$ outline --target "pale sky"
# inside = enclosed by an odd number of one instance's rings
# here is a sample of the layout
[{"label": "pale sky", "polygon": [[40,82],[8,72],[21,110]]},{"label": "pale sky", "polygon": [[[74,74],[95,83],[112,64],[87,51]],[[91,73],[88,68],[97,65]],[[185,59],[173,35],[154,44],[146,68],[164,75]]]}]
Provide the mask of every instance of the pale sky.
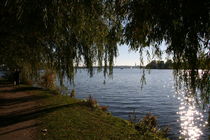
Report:
[{"label": "pale sky", "polygon": [[[133,51],[130,51],[128,46],[126,45],[122,45],[118,47],[118,53],[119,51],[118,55],[119,54],[115,61],[113,62],[115,62],[115,66],[124,65],[134,66],[135,64],[138,65],[140,64],[140,56],[138,50],[137,52]],[[164,41],[160,46],[161,50],[164,50],[162,51],[166,50],[166,45]],[[143,54],[144,61],[144,65],[146,65],[148,63],[147,58],[145,54]],[[165,54],[162,55],[162,60],[164,60],[165,62],[167,55]],[[154,59],[156,60],[159,58],[154,58],[153,61]]]},{"label": "pale sky", "polygon": [[139,52],[129,51],[129,47],[125,45],[121,45],[123,46],[119,46],[118,49],[118,56],[115,61],[115,65],[130,65],[134,66],[136,62],[136,65],[139,65],[140,63],[140,59]]}]

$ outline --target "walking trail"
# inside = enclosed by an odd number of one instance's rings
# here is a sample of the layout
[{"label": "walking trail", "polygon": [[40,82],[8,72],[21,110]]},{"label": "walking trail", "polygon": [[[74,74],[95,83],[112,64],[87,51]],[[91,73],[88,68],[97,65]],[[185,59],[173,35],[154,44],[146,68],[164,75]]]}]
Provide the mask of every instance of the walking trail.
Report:
[{"label": "walking trail", "polygon": [[37,116],[33,114],[39,109],[39,102],[38,104],[39,99],[32,90],[32,88],[22,87],[15,87],[11,84],[7,83],[2,83],[1,81],[0,86],[0,140],[36,140],[37,138],[37,129],[39,125],[39,123],[37,119]]}]

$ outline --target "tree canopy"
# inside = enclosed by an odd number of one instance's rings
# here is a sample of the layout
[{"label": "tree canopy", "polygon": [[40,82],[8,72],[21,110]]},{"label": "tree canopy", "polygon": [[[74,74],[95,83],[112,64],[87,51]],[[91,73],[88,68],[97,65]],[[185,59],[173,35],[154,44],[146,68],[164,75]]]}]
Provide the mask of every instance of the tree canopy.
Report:
[{"label": "tree canopy", "polygon": [[167,62],[162,61],[158,61],[154,60],[152,61],[146,65],[146,68],[153,69],[172,69],[173,67],[173,62],[170,60],[165,61]]},{"label": "tree canopy", "polygon": [[112,2],[97,0],[76,0],[72,1],[54,0],[38,0],[34,1],[30,0],[2,0],[0,6],[1,10],[0,31],[1,34],[0,39],[0,51],[1,63],[11,67],[18,66],[30,73],[36,72],[40,68],[44,69],[49,68],[57,71],[61,76],[66,75],[71,79],[74,77],[74,66],[78,65],[81,62],[85,64],[89,69],[91,74],[92,65],[97,62],[100,67],[104,61],[104,65],[113,66],[113,59],[117,54],[117,44],[121,37],[120,33],[121,27],[120,21],[117,21],[115,11],[114,12]]},{"label": "tree canopy", "polygon": [[[126,44],[134,51],[140,50],[140,54],[149,46],[153,46],[156,55],[162,55],[159,46],[164,40],[167,45],[167,52],[173,56],[174,68],[179,70],[180,68],[184,69],[191,70],[190,75],[191,83],[196,83],[198,72],[198,68],[204,69],[207,78],[205,79],[208,83],[210,64],[209,55],[210,45],[209,41],[210,37],[210,0],[141,0],[1,0],[0,5],[0,64],[3,64],[10,68],[16,67],[20,67],[27,73],[34,75],[40,69],[54,69],[61,77],[67,75],[70,80],[74,77],[74,67],[80,64],[84,64],[92,75],[92,66],[95,64],[101,67],[104,66],[104,73],[112,74],[113,59],[117,56],[117,46],[120,44]],[[179,66],[183,64],[186,66]]]}]

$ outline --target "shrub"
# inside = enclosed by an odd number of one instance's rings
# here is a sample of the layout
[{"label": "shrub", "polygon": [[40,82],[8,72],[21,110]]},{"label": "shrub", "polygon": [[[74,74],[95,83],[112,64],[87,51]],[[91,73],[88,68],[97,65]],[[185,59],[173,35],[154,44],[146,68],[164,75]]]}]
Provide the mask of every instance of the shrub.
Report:
[{"label": "shrub", "polygon": [[135,129],[140,133],[138,134],[144,135],[148,135],[155,134],[159,137],[165,138],[168,134],[169,130],[169,128],[164,128],[162,129],[158,128],[157,119],[157,118],[150,113],[149,113],[142,119],[138,121],[137,122],[137,118],[135,110],[131,113],[130,112],[129,119],[130,117],[130,122],[134,125]]},{"label": "shrub", "polygon": [[42,76],[41,77],[41,84],[40,82],[41,86],[42,86],[46,88],[53,89],[51,88],[55,88],[55,77],[56,79],[54,72],[50,71],[46,71],[44,75]]},{"label": "shrub", "polygon": [[137,130],[143,133],[147,131],[149,131],[153,132],[157,130],[156,128],[157,126],[157,122],[156,117],[152,115],[149,113],[144,117],[144,118],[135,124],[135,126],[136,130]]},{"label": "shrub", "polygon": [[91,108],[95,108],[98,107],[98,104],[95,98],[94,100],[90,94],[89,97],[87,100],[88,107],[89,105]]},{"label": "shrub", "polygon": [[137,117],[136,118],[135,110],[132,115],[134,116],[130,118],[133,118],[131,122],[132,123],[134,124],[136,130],[142,135],[146,135],[151,133],[155,134],[160,137],[166,137],[168,135],[169,129],[169,128],[160,129],[158,128],[157,119],[155,116],[150,113],[149,113],[142,119],[137,122],[135,122]]},{"label": "shrub", "polygon": [[74,89],[73,89],[70,94],[70,97],[73,97],[71,98],[75,97],[76,93]]},{"label": "shrub", "polygon": [[93,99],[91,95],[89,95],[88,99],[84,100],[83,99],[83,103],[84,103],[88,106],[92,108],[94,108],[99,109],[103,111],[107,111],[108,110],[108,106],[99,106],[99,104],[98,104],[96,99]]}]

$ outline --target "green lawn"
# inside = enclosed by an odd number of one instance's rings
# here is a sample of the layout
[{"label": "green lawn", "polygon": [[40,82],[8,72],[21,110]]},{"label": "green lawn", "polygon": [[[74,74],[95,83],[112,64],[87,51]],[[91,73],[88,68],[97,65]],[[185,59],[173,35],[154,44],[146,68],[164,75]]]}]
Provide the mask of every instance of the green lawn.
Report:
[{"label": "green lawn", "polygon": [[[129,139],[134,140],[139,140],[143,139],[147,140],[154,139],[163,139],[165,138],[160,138],[155,134],[149,133],[145,136],[141,135],[134,129],[134,125],[127,121],[113,116],[108,113],[96,108],[92,108],[87,106],[87,104],[77,99],[71,98],[67,96],[55,95],[49,93],[49,91],[41,91],[39,96],[43,96],[47,97],[42,100],[42,106],[44,106],[44,114],[40,118],[40,127],[39,138],[42,140],[125,140]],[[47,132],[40,132],[45,129],[47,129]]]}]

